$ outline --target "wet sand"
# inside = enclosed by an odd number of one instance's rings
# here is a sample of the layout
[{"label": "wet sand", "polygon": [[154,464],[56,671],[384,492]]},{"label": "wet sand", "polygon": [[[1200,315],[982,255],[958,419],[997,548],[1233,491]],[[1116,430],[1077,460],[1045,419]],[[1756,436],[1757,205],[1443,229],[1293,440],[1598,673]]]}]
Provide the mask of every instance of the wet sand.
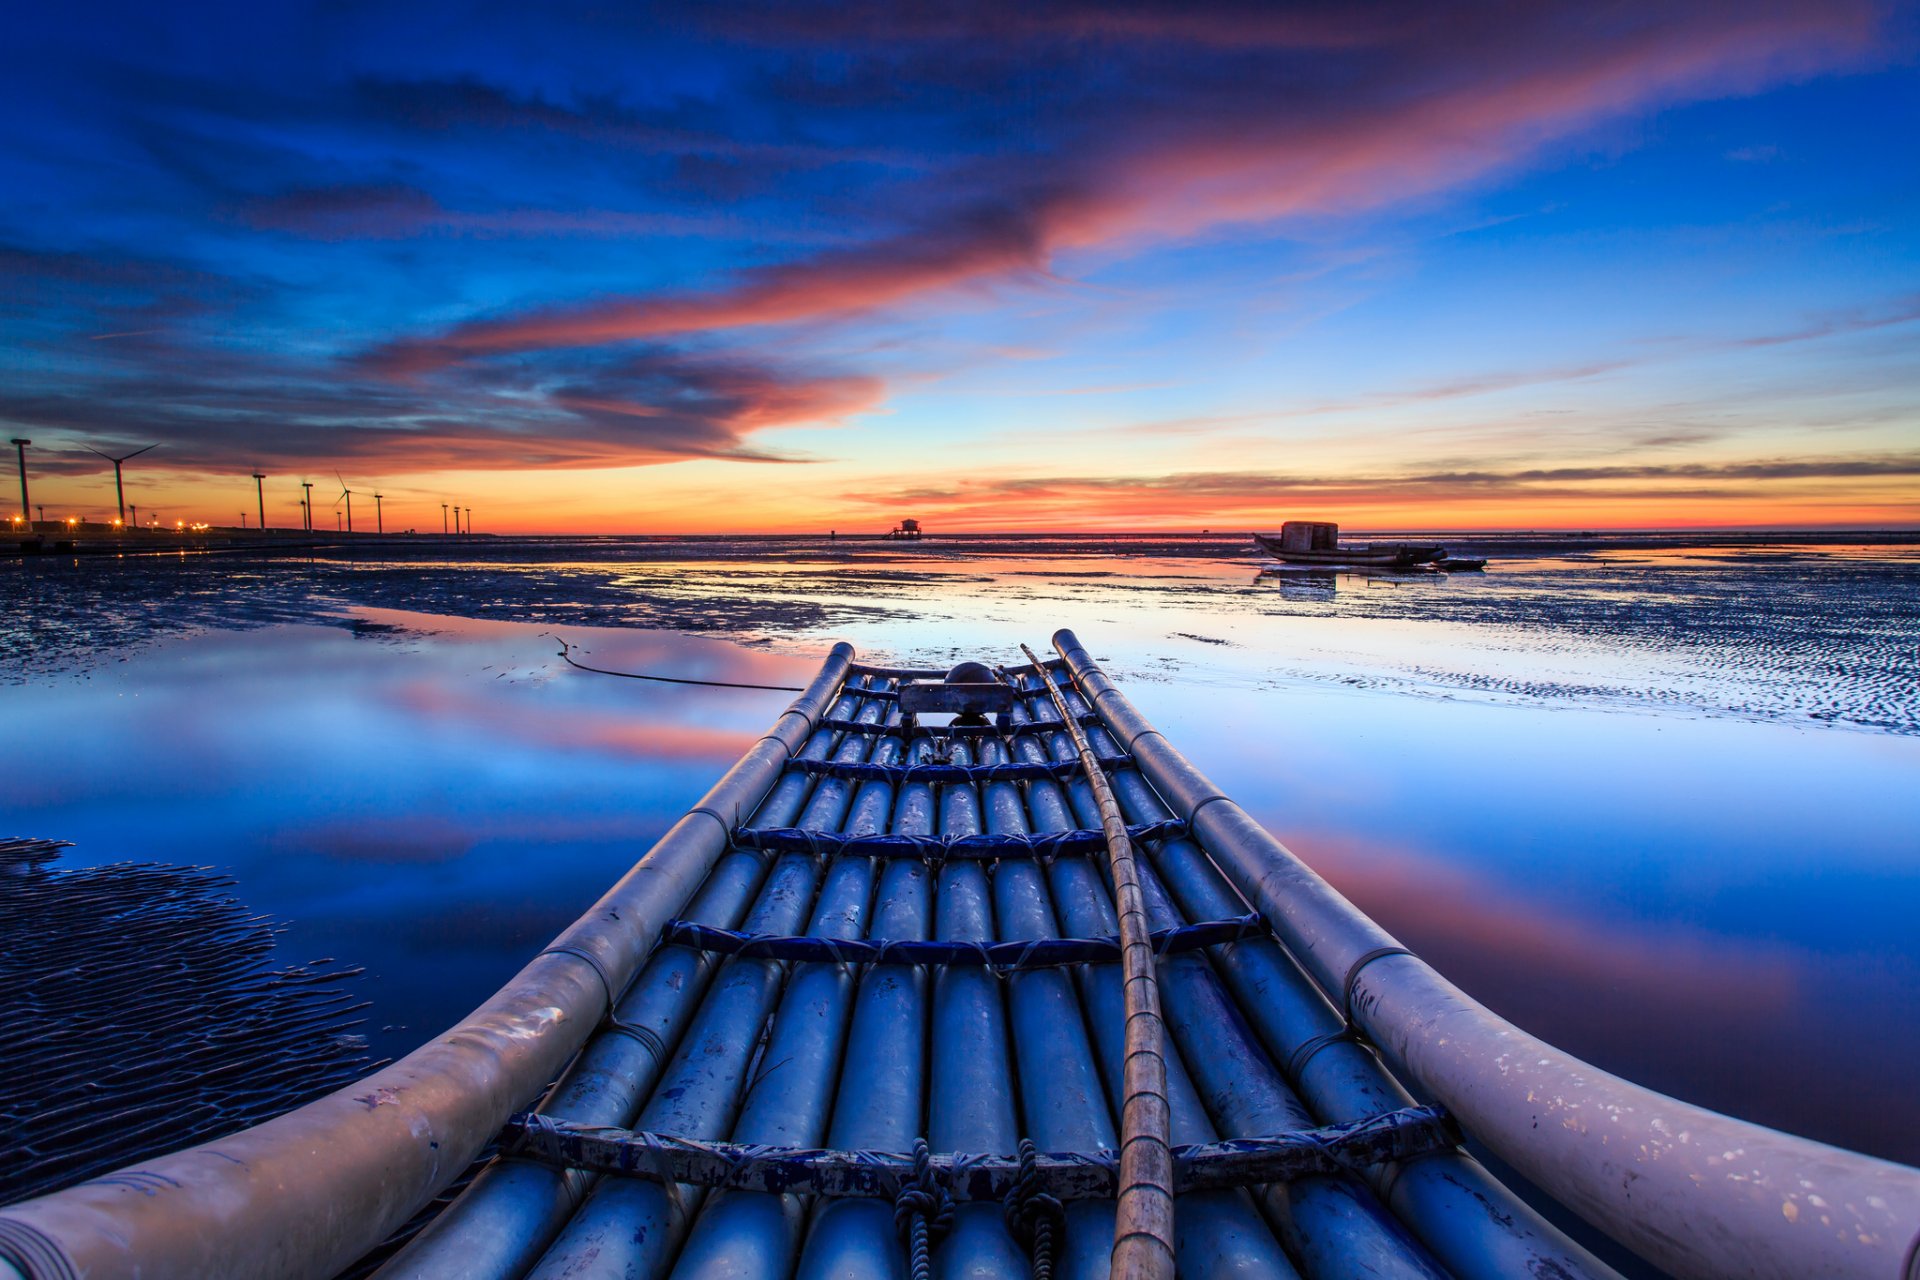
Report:
[{"label": "wet sand", "polygon": [[[1172,650],[1190,642],[1238,652],[1220,663],[1251,679],[1324,681],[1422,696],[1561,702],[1920,733],[1920,692],[1910,674],[1920,643],[1920,546],[1909,539],[1874,545],[1640,537],[1570,542],[1560,536],[1455,541],[1461,552],[1496,557],[1485,573],[1370,573],[1270,565],[1238,537],[865,540],[476,539],[470,544],[290,557],[41,558],[0,564],[0,680],[87,671],[151,641],[192,631],[343,619],[357,605],[562,626],[635,627],[714,634],[788,653],[816,652],[832,638],[855,638],[879,659],[935,665],[971,655],[981,643],[1042,642],[1054,626],[1093,619],[1125,626],[1165,616]],[[1319,643],[1312,620],[1375,621],[1361,645]],[[1133,676],[1168,679],[1190,663],[1136,665]],[[1183,615],[1200,615],[1200,626],[1178,629]]]}]

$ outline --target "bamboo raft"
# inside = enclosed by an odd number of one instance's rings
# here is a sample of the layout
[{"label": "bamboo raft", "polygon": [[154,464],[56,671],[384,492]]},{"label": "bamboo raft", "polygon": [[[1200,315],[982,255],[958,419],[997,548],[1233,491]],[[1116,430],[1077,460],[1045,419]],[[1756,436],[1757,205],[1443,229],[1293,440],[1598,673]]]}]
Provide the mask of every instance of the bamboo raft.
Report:
[{"label": "bamboo raft", "polygon": [[[1059,632],[1057,659],[1011,667],[958,693],[927,689],[942,673],[857,666],[843,644],[767,734],[598,903],[467,1020],[387,1069],[257,1127],[0,1210],[0,1277],[330,1277],[365,1255],[497,1143],[499,1156],[378,1274],[382,1277],[1202,1277],[1608,1277],[1616,1274],[1542,1218],[1462,1148],[1467,1134],[1573,1213],[1676,1276],[1920,1279],[1920,1171],[1750,1125],[1644,1090],[1546,1045],[1479,1006],[1365,917],[1205,779],[1129,704],[1070,632]],[[967,712],[951,726],[917,722],[941,707]]]}]

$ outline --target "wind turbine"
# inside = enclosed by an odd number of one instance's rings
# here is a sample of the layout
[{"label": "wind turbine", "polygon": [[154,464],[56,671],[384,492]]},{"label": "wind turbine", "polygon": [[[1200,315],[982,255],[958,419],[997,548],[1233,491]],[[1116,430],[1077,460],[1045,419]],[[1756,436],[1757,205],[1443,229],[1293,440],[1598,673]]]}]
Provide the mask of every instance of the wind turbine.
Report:
[{"label": "wind turbine", "polygon": [[350,536],[352,532],[351,501],[351,492],[338,472],[336,472],[336,477],[341,481],[343,488],[341,497],[345,499],[346,507],[346,531]]},{"label": "wind turbine", "polygon": [[303,523],[306,531],[312,532],[313,527],[313,515],[311,494],[312,482],[301,482],[305,496],[302,501],[303,513]]},{"label": "wind turbine", "polygon": [[442,503],[443,515],[443,536],[447,534],[448,530],[448,503]]},{"label": "wind turbine", "polygon": [[251,475],[256,481],[256,492],[261,530],[265,531],[266,525],[264,511],[264,492],[263,488],[264,474],[256,472]]},{"label": "wind turbine", "polygon": [[381,501],[384,495],[376,492],[374,496],[376,503],[376,533],[383,535],[384,530]]},{"label": "wind turbine", "polygon": [[98,450],[87,447],[89,451],[113,463],[116,483],[116,491],[119,508],[119,516],[124,527],[127,511],[122,480],[122,463],[160,446],[156,443],[117,458],[109,456]]},{"label": "wind turbine", "polygon": [[32,533],[32,508],[30,502],[27,473],[23,449],[31,443],[30,439],[20,438],[13,438],[9,441],[16,447],[18,459],[18,470],[21,498],[21,518],[28,523],[28,532]]}]

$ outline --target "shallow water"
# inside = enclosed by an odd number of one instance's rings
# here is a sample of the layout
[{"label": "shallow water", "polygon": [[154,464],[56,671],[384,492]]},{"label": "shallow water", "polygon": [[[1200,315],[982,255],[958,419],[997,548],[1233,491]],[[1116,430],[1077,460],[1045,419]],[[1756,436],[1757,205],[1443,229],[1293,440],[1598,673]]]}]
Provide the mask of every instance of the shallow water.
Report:
[{"label": "shallow water", "polygon": [[465,1013],[591,901],[760,733],[789,694],[650,685],[576,672],[555,657],[557,631],[600,666],[751,683],[802,684],[830,640],[848,638],[872,661],[1017,660],[1017,645],[1071,624],[1174,743],[1384,925],[1501,1013],[1603,1066],[1707,1105],[1898,1159],[1920,1160],[1920,1108],[1907,1083],[1920,1034],[1920,700],[1912,676],[1920,623],[1920,561],[1911,548],[1635,548],[1513,557],[1481,575],[1376,578],[1309,571],[1266,574],[1221,546],[1174,543],[1127,555],[1111,547],[938,549],[757,547],[751,559],[717,559],[711,545],[668,556],[605,544],[441,559],[80,561],[0,564],[9,768],[0,777],[0,832],[75,839],[74,861],[162,860],[228,868],[250,907],[289,919],[288,960],[331,956],[370,967],[375,1052],[397,1056]]}]

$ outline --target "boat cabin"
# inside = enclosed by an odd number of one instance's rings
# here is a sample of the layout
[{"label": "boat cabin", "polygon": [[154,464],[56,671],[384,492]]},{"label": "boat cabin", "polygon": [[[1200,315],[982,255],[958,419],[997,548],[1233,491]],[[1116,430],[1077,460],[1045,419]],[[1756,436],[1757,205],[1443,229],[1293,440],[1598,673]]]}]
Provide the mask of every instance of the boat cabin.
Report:
[{"label": "boat cabin", "polygon": [[1333,522],[1288,521],[1283,524],[1280,539],[1281,549],[1285,551],[1323,551],[1332,552],[1338,550],[1338,524]]}]

